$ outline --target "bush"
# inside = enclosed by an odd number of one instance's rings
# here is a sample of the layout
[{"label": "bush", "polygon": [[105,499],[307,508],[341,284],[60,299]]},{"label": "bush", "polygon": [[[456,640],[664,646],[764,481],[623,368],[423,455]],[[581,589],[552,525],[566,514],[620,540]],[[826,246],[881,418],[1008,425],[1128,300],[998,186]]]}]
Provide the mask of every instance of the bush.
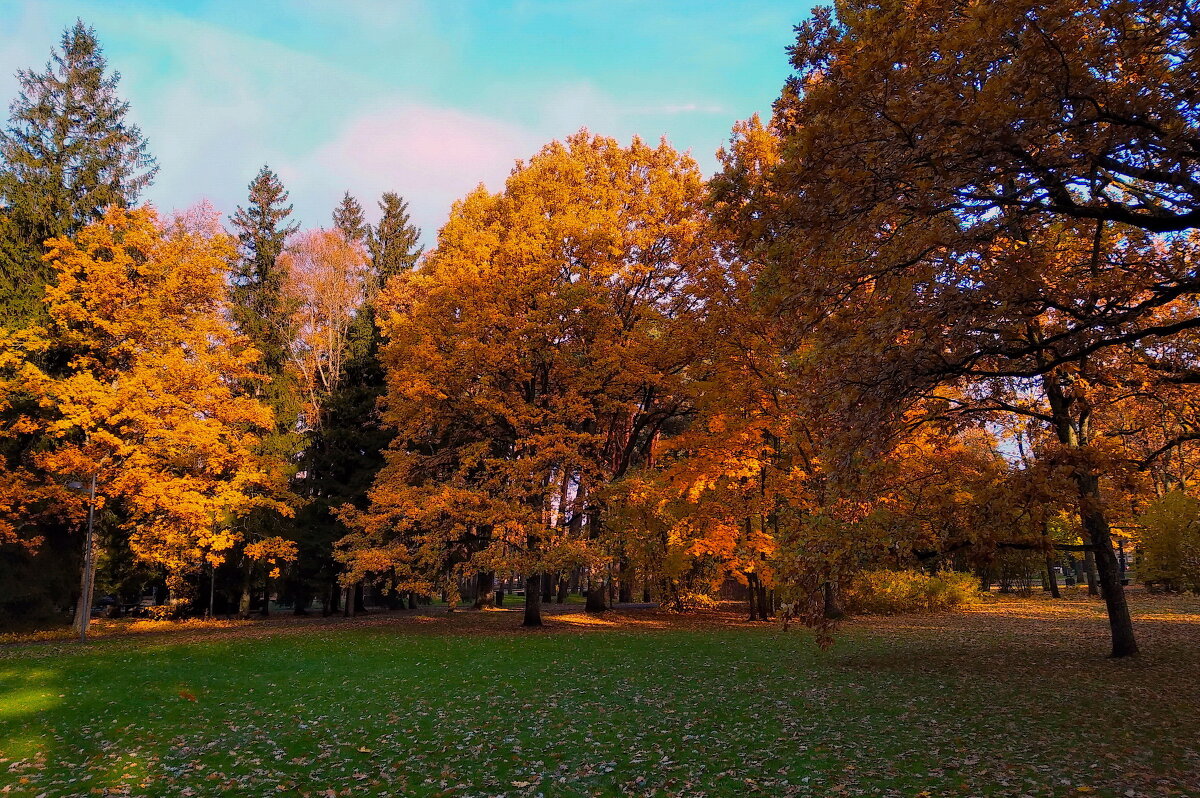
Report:
[{"label": "bush", "polygon": [[1139,580],[1149,585],[1162,585],[1172,589],[1180,589],[1185,586],[1196,592],[1200,592],[1200,500],[1177,491],[1166,494],[1150,505],[1140,518],[1142,526],[1141,540],[1143,557],[1137,568]]},{"label": "bush", "polygon": [[694,591],[681,591],[678,596],[678,606],[683,611],[712,609],[719,605],[713,597],[705,593]]},{"label": "bush", "polygon": [[847,609],[853,612],[873,614],[890,614],[916,612],[941,611],[975,603],[979,600],[977,580],[969,574],[949,571],[933,575],[915,571],[902,571],[881,569],[864,572],[852,581],[845,593],[844,598]]}]

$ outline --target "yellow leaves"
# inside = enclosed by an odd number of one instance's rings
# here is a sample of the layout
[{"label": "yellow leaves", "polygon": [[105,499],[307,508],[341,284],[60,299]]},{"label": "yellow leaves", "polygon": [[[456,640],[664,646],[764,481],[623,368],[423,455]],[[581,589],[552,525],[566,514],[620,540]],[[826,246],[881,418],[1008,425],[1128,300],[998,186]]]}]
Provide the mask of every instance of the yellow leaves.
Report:
[{"label": "yellow leaves", "polygon": [[[259,432],[271,421],[270,411],[240,389],[252,374],[253,352],[230,328],[224,310],[225,274],[234,251],[228,237],[214,228],[205,213],[161,227],[153,209],[112,209],[72,240],[56,239],[48,259],[58,276],[46,299],[52,323],[48,329],[5,335],[0,350],[0,399],[16,391],[35,397],[42,411],[15,419],[4,428],[3,434],[40,434],[53,444],[33,453],[28,464],[45,476],[26,485],[28,491],[77,521],[85,510],[77,492],[61,487],[97,476],[97,507],[115,503],[131,533],[130,545],[140,558],[165,565],[172,574],[198,566],[202,558],[216,565],[237,540],[227,528],[229,519],[247,508],[264,474],[252,450]],[[71,361],[55,372],[41,371],[33,356],[49,345],[73,354]]]},{"label": "yellow leaves", "polygon": [[252,559],[274,565],[284,562],[294,562],[298,557],[298,546],[296,542],[281,537],[275,536],[248,543],[244,549],[246,556]]}]

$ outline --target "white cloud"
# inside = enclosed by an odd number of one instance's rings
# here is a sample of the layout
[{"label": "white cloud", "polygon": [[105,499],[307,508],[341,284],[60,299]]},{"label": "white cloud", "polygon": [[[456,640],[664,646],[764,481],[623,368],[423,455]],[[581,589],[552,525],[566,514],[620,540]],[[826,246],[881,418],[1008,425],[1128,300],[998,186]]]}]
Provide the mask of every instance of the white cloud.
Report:
[{"label": "white cloud", "polygon": [[348,186],[372,212],[375,200],[385,191],[395,191],[410,200],[414,221],[423,228],[425,241],[432,243],[453,202],[466,194],[481,182],[498,191],[517,159],[530,157],[542,141],[528,130],[485,116],[444,108],[400,103],[349,120],[336,137],[299,162],[289,163],[282,175],[295,180],[297,187],[311,194],[329,196],[330,208]]}]

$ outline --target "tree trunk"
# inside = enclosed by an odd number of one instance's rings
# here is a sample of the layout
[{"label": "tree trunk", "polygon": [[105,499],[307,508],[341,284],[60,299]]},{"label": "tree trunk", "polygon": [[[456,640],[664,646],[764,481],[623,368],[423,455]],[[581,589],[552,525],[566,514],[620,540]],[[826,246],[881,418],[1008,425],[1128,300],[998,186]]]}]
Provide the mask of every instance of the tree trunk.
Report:
[{"label": "tree trunk", "polygon": [[[1094,559],[1098,578],[1093,580],[1089,574],[1089,593],[1094,580],[1098,582],[1101,594],[1106,604],[1112,640],[1112,657],[1134,656],[1138,651],[1126,598],[1121,582],[1109,524],[1106,517],[1100,492],[1098,476],[1085,463],[1075,466],[1073,475],[1077,488],[1080,519],[1088,542],[1095,546]],[[1087,445],[1089,430],[1088,422],[1089,412],[1085,406],[1080,412],[1078,421],[1073,420],[1068,411],[1070,403],[1056,375],[1047,375],[1042,382],[1053,413],[1057,435],[1061,443],[1073,449]]]},{"label": "tree trunk", "polygon": [[90,623],[95,577],[95,539],[94,532],[96,475],[92,475],[90,485],[88,518],[85,536],[84,552],[81,575],[81,588],[75,615],[75,628],[79,635],[81,642],[85,641]]},{"label": "tree trunk", "polygon": [[836,584],[832,581],[826,581],[823,588],[824,602],[824,607],[823,614],[826,619],[835,620],[841,619],[844,615],[844,611],[841,605]]},{"label": "tree trunk", "polygon": [[476,597],[473,605],[475,609],[481,609],[490,608],[496,606],[495,576],[494,571],[485,571],[476,575]]},{"label": "tree trunk", "polygon": [[323,601],[322,617],[328,617],[338,611],[338,603],[337,599],[338,593],[336,581],[332,581],[327,587]]},{"label": "tree trunk", "polygon": [[618,599],[620,603],[627,604],[633,603],[633,589],[631,577],[631,572],[628,565],[622,565],[620,576]]},{"label": "tree trunk", "polygon": [[415,592],[408,592],[408,610],[414,610],[418,608],[417,599]]},{"label": "tree trunk", "polygon": [[1089,596],[1099,596],[1100,592],[1096,559],[1093,552],[1085,552],[1084,559],[1084,564]]},{"label": "tree trunk", "polygon": [[754,621],[758,620],[758,609],[757,605],[758,599],[758,594],[757,587],[758,579],[757,574],[753,572],[747,575],[748,600],[749,610],[749,621]]},{"label": "tree trunk", "polygon": [[541,587],[541,601],[546,604],[550,603],[554,597],[554,583],[549,573],[543,572],[540,577]]},{"label": "tree trunk", "polygon": [[293,615],[298,616],[306,616],[309,614],[308,607],[312,600],[311,588],[306,585],[296,588],[293,592]]},{"label": "tree trunk", "polygon": [[565,574],[560,576],[557,586],[556,604],[565,604],[568,595],[569,581],[567,575]]},{"label": "tree trunk", "polygon": [[1047,554],[1046,559],[1046,565],[1047,579],[1050,592],[1053,598],[1060,599],[1061,595],[1054,566],[1054,559],[1052,555]]},{"label": "tree trunk", "polygon": [[524,616],[522,625],[526,627],[535,627],[542,626],[541,609],[541,584],[542,575],[535,571],[526,577]]},{"label": "tree trunk", "polygon": [[617,602],[624,604],[628,604],[633,602],[632,568],[623,550],[622,551],[617,564],[618,591],[617,594]]},{"label": "tree trunk", "polygon": [[252,566],[248,561],[243,569],[243,579],[242,590],[239,602],[239,609],[238,614],[241,619],[250,619],[252,579]]},{"label": "tree trunk", "polygon": [[264,575],[263,598],[263,605],[260,612],[261,616],[265,618],[270,616],[271,586],[271,578],[269,572]]},{"label": "tree trunk", "polygon": [[585,611],[591,613],[597,613],[606,611],[607,607],[605,600],[605,588],[602,579],[597,579],[596,572],[598,569],[592,568],[588,580],[588,590],[585,605]]},{"label": "tree trunk", "polygon": [[355,614],[367,614],[365,603],[365,583],[359,580],[354,587],[354,610]]},{"label": "tree trunk", "polygon": [[1100,502],[1098,479],[1091,473],[1077,473],[1076,480],[1079,487],[1081,520],[1090,542],[1097,547],[1095,552],[1089,552],[1095,568],[1100,593],[1106,604],[1112,636],[1112,657],[1123,657],[1137,654],[1138,650],[1125,593],[1121,584],[1119,566],[1113,546],[1111,532]]}]

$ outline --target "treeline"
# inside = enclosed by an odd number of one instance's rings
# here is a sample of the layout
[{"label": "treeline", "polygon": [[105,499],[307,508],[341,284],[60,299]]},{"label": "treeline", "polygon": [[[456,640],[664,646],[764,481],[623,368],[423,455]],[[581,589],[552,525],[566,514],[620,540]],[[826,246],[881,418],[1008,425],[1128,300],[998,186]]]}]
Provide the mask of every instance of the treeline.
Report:
[{"label": "treeline", "polygon": [[273,592],[301,613],[318,602],[328,612],[338,609],[344,589],[332,547],[345,533],[330,509],[364,499],[390,436],[378,424],[375,402],[384,389],[374,311],[382,284],[417,261],[420,235],[398,193],[379,199],[379,223],[367,226],[361,205],[347,193],[333,213],[330,228],[301,232],[292,221],[287,191],[266,166],[251,182],[247,199],[225,226],[206,205],[166,218],[136,204],[158,169],[91,31],[81,22],[68,30],[43,71],[25,70],[2,143],[0,238],[3,381],[0,385],[2,472],[0,476],[0,614],[13,621],[50,616],[77,605],[75,618],[87,617],[88,592],[120,609],[148,601],[165,614],[267,612]]},{"label": "treeline", "polygon": [[[497,579],[524,577],[525,624],[538,625],[542,599],[584,579],[589,611],[640,595],[684,607],[734,578],[764,620],[778,605],[821,629],[840,614],[841,595],[871,568],[973,569],[984,581],[1041,572],[1056,593],[1056,568],[1075,560],[1107,606],[1115,656],[1138,651],[1123,586],[1135,557],[1138,577],[1169,589],[1200,588],[1195,474],[1199,183],[1196,11],[1187,2],[1083,0],[973,4],[940,0],[928,4],[839,3],[798,27],[790,77],[768,120],[739,122],[711,180],[667,144],[621,143],[582,131],[518,164],[498,194],[479,188],[455,205],[432,250],[421,255],[399,198],[384,197],[382,223],[370,229],[348,195],[327,230],[297,232],[279,179],[264,168],[227,234],[209,213],[162,219],[131,206],[154,170],[86,28],[69,31],[51,75],[27,74],[4,145],[4,257],[41,283],[7,291],[4,349],[5,564],[63,605],[90,503],[101,509],[99,579],[115,591],[151,573],[197,611],[209,590],[252,610],[275,592],[300,611],[318,602],[328,610],[364,591],[490,603]],[[85,68],[70,59],[91,63],[89,114],[64,114],[121,142],[99,148],[112,162],[59,170],[64,157],[34,158],[56,142],[21,143],[57,130],[55,89]],[[54,197],[95,197],[82,209]],[[61,153],[85,152],[69,134]]]}]

